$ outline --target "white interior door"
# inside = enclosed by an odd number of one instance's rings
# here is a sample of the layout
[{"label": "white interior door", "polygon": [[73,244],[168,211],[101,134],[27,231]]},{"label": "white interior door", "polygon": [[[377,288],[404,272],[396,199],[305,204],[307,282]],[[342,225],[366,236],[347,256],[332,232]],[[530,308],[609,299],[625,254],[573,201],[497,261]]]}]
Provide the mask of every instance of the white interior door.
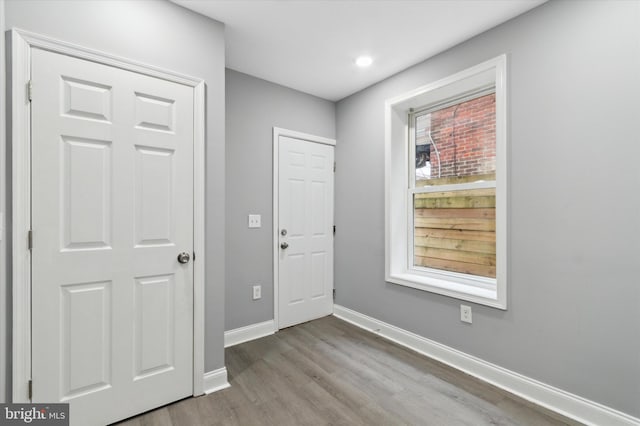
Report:
[{"label": "white interior door", "polygon": [[32,49],[32,82],[34,93],[32,104],[32,373],[34,402],[70,402],[71,425],[101,425],[119,420],[192,394],[193,345],[193,263],[178,263],[178,252],[193,253],[193,88],[121,69],[37,49]]},{"label": "white interior door", "polygon": [[278,327],[283,328],[332,314],[333,310],[333,231],[334,209],[334,146],[283,136],[279,136],[278,221],[278,246],[279,254],[278,277]]}]

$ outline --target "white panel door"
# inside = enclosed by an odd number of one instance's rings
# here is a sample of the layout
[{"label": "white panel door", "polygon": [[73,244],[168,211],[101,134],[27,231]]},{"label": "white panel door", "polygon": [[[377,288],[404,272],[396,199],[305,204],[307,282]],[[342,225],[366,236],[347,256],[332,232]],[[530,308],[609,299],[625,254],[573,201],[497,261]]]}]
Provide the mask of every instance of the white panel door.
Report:
[{"label": "white panel door", "polygon": [[32,52],[32,218],[33,240],[32,263],[32,373],[34,402],[70,402],[71,425],[101,425],[119,420],[192,394],[193,324],[193,263],[178,263],[179,252],[193,252],[193,88],[128,71],[34,48]]},{"label": "white panel door", "polygon": [[278,327],[283,328],[332,314],[333,310],[333,254],[334,192],[334,146],[281,136],[279,136],[279,204],[278,209],[279,237],[278,246],[279,254]]}]

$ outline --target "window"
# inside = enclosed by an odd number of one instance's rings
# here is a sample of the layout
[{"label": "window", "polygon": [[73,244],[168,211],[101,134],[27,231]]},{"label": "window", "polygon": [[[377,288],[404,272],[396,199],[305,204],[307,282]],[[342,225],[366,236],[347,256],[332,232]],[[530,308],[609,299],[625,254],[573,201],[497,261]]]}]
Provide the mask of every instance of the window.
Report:
[{"label": "window", "polygon": [[413,204],[413,257],[413,267],[418,268],[430,268],[492,278],[496,277],[495,224],[495,89],[490,87],[443,106],[432,107],[409,115],[412,165],[413,177],[410,181],[410,198]]},{"label": "window", "polygon": [[386,280],[391,282],[500,308],[506,309],[506,128],[505,56],[501,56],[437,82],[387,101],[386,178]]}]

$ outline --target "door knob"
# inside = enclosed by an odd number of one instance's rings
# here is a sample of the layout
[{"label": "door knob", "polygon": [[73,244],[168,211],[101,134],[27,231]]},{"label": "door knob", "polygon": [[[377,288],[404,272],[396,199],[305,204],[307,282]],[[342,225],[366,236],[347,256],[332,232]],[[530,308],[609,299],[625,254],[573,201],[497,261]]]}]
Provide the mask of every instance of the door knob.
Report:
[{"label": "door knob", "polygon": [[184,264],[188,263],[190,259],[190,257],[189,253],[185,252],[183,252],[178,255],[177,259],[179,263]]},{"label": "door knob", "polygon": [[284,242],[282,244],[281,242],[280,248],[283,249],[287,249],[289,247],[288,243]]}]

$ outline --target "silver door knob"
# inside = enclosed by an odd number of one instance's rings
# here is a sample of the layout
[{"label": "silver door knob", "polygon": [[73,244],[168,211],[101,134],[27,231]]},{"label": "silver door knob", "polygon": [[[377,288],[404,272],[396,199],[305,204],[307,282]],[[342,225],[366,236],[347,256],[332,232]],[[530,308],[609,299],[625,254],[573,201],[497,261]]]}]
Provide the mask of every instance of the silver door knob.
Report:
[{"label": "silver door knob", "polygon": [[188,263],[190,259],[190,257],[189,253],[185,252],[183,252],[178,255],[177,259],[179,263],[184,264]]},{"label": "silver door knob", "polygon": [[282,244],[281,242],[280,248],[283,249],[287,249],[289,247],[288,243],[284,242]]}]

